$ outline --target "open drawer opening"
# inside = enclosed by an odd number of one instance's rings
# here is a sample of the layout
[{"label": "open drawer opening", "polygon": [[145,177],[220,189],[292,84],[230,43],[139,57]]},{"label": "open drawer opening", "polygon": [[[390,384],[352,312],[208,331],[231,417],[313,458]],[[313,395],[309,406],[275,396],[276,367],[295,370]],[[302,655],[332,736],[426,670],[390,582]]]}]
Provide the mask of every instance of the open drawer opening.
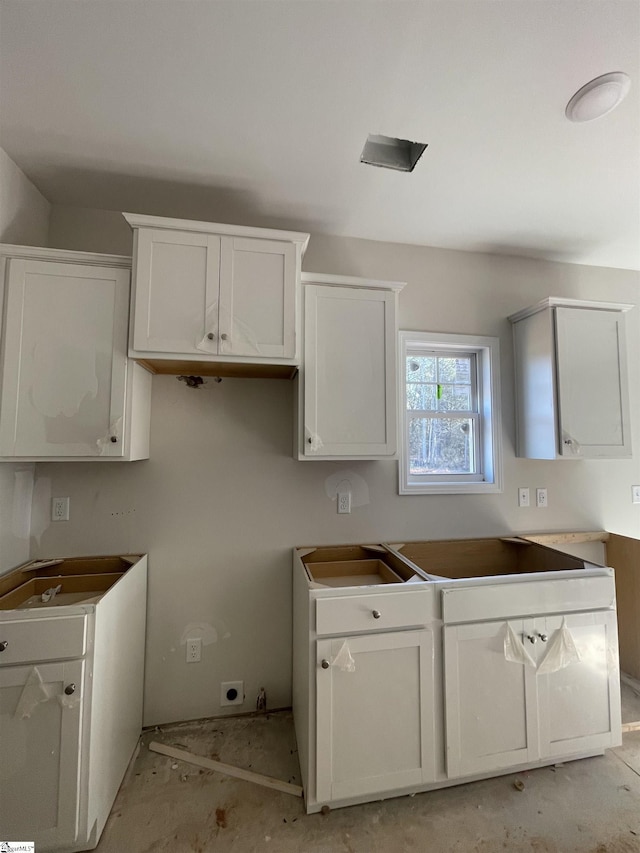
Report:
[{"label": "open drawer opening", "polygon": [[425,580],[420,571],[401,558],[389,552],[380,546],[339,546],[310,549],[297,549],[311,584],[330,587],[372,586],[390,584],[401,584],[414,580]]}]

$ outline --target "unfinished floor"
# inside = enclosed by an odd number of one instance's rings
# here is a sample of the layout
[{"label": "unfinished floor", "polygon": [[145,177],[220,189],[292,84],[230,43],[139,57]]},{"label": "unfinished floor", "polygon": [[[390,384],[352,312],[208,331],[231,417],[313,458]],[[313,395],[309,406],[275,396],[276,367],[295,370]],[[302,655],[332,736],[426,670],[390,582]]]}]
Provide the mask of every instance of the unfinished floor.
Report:
[{"label": "unfinished floor", "polygon": [[277,712],[261,716],[230,718],[169,726],[144,732],[140,753],[127,774],[97,850],[101,853],[139,853],[155,851],[238,853],[265,851],[276,853],[399,853],[410,851],[441,853],[525,853],[640,853],[640,731],[625,734],[622,747],[597,757],[518,774],[525,790],[516,790],[514,774],[437,791],[337,810],[326,816],[305,814],[302,800],[150,752],[147,745],[154,740],[287,781],[300,783],[291,712]]}]

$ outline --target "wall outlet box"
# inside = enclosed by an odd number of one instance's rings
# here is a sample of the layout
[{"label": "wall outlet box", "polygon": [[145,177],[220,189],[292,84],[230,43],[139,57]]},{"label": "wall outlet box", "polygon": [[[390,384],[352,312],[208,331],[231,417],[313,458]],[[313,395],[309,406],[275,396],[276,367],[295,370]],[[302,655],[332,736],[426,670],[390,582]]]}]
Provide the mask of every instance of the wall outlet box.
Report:
[{"label": "wall outlet box", "polygon": [[191,638],[186,640],[186,663],[193,663],[201,661],[202,645],[202,638]]},{"label": "wall outlet box", "polygon": [[347,514],[351,512],[351,491],[346,491],[344,492],[338,492],[337,497],[337,512],[340,514]]},{"label": "wall outlet box", "polygon": [[234,681],[232,682],[225,682],[221,683],[220,702],[220,706],[241,705],[244,703],[244,692],[243,681]]},{"label": "wall outlet box", "polygon": [[70,501],[69,497],[52,497],[51,512],[51,520],[55,522],[60,521],[68,521],[70,516],[69,507],[70,509]]}]

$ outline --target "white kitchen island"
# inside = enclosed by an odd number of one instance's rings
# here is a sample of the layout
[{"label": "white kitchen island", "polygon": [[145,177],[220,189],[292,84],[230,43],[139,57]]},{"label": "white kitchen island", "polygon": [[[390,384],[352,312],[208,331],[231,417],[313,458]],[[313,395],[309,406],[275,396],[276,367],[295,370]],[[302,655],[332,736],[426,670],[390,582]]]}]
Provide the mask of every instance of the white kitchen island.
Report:
[{"label": "white kitchen island", "polygon": [[516,538],[362,546],[312,547],[294,549],[293,707],[307,813],[438,788],[500,774],[593,755],[621,742],[620,695],[614,571],[551,548]]}]

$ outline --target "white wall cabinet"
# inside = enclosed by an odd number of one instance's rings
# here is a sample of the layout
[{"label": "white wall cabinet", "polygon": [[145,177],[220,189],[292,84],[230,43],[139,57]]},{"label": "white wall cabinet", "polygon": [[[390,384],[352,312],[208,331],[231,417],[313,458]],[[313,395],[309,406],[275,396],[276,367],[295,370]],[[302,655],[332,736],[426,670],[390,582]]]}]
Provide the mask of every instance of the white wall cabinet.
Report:
[{"label": "white wall cabinet", "polygon": [[[433,639],[431,629],[418,631],[400,631],[320,640],[317,644],[317,764],[316,798],[323,803],[355,796],[370,795],[433,780],[433,732],[431,708],[433,688]],[[331,665],[346,642],[354,662],[354,671],[350,672]]]},{"label": "white wall cabinet", "polygon": [[2,330],[2,383],[0,401],[0,457],[39,460],[139,459],[148,457],[151,374],[127,358],[127,339],[130,265],[129,259],[24,247],[4,246],[0,248],[5,295]]},{"label": "white wall cabinet", "polygon": [[[37,851],[77,851],[95,848],[141,733],[146,604],[147,556],[124,557],[80,558],[28,564],[0,577],[0,810],[0,824],[5,837],[35,841]],[[46,606],[41,601],[41,591],[61,583],[62,591]]]},{"label": "white wall cabinet", "polygon": [[565,458],[611,458],[632,456],[624,315],[633,305],[589,302],[551,298],[509,317],[513,325],[516,375],[517,456],[546,459]]},{"label": "white wall cabinet", "polygon": [[268,375],[263,369],[270,364],[281,369],[272,371],[273,375],[292,375],[298,362],[297,337],[298,313],[297,305],[301,260],[310,235],[297,233],[124,214],[134,231],[134,281],[129,354],[160,373],[200,372],[221,375],[240,375],[233,365],[245,365],[241,375]]},{"label": "white wall cabinet", "polygon": [[403,287],[402,283],[369,281],[362,279],[306,273],[302,275],[304,306],[304,356],[298,391],[298,458],[302,460],[315,459],[391,459],[397,455],[397,379],[396,374],[397,294]]}]

